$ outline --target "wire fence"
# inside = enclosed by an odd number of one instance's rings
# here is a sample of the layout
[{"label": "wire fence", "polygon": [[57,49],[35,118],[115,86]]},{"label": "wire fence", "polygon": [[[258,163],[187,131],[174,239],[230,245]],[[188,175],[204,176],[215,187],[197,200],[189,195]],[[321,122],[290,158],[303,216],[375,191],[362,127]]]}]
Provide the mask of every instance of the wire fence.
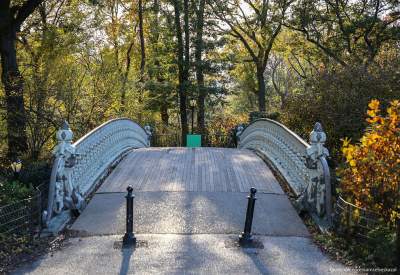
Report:
[{"label": "wire fence", "polygon": [[[202,136],[202,144],[201,142],[202,147],[213,147],[232,148],[236,147],[235,139],[232,135],[222,134],[207,134]],[[155,134],[152,136],[151,145],[153,147],[179,147],[183,146],[182,139],[180,133],[173,133],[171,134]]]},{"label": "wire fence", "polygon": [[48,185],[46,182],[36,187],[32,195],[26,199],[21,200],[4,206],[0,207],[0,234],[7,235],[11,234],[18,235],[28,235],[32,237],[39,233],[42,228],[42,212],[46,207],[47,203]]},{"label": "wire fence", "polygon": [[208,147],[212,147],[231,148],[235,148],[236,146],[236,142],[234,138],[234,136],[225,134],[208,134],[206,135],[205,135],[202,141],[202,146]]},{"label": "wire fence", "polygon": [[179,133],[173,133],[171,134],[154,134],[152,137],[151,142],[151,146],[154,147],[178,147],[182,146],[182,142],[181,137]]},{"label": "wire fence", "polygon": [[368,233],[378,225],[381,217],[379,214],[357,206],[353,204],[348,202],[341,197],[339,197],[335,205],[335,216],[334,221],[336,230],[340,233],[349,236],[355,236],[362,240],[368,239]]}]

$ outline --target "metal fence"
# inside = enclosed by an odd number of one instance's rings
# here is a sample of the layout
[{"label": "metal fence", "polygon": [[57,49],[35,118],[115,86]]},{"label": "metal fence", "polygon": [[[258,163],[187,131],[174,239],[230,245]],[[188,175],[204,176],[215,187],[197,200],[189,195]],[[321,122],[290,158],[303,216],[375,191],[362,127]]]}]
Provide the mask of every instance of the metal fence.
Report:
[{"label": "metal fence", "polygon": [[42,224],[41,217],[42,211],[47,205],[48,183],[44,183],[36,187],[31,197],[0,207],[0,234],[8,235],[9,234],[34,236],[40,232]]},{"label": "metal fence", "polygon": [[154,147],[178,147],[182,146],[182,142],[181,138],[180,133],[174,133],[170,134],[154,134],[151,139],[151,146]]},{"label": "metal fence", "polygon": [[216,147],[231,148],[235,148],[236,146],[235,140],[234,140],[233,136],[225,134],[207,134],[209,135],[205,135],[202,141],[202,146],[207,147]]},{"label": "metal fence", "polygon": [[[233,136],[224,134],[207,134],[202,136],[202,147],[217,147],[232,148],[236,147],[235,141]],[[173,133],[171,134],[155,134],[152,136],[151,145],[153,147],[181,147],[183,143],[182,144],[181,133]]]},{"label": "metal fence", "polygon": [[379,220],[381,217],[379,214],[357,206],[353,204],[348,202],[341,197],[339,197],[335,205],[335,216],[334,220],[336,229],[339,233],[350,236],[355,236],[361,239],[368,239],[368,232],[375,228],[379,222]]}]

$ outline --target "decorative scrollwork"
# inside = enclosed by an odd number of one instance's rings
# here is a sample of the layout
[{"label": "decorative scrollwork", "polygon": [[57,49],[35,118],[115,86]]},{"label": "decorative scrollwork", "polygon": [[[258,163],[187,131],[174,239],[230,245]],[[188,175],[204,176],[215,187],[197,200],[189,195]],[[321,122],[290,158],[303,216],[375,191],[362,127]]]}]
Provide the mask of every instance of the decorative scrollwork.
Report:
[{"label": "decorative scrollwork", "polygon": [[140,126],[134,122],[128,119],[117,119],[106,122],[84,136],[72,144],[73,134],[67,122],[64,123],[56,135],[58,143],[53,152],[55,157],[50,181],[48,207],[43,216],[46,225],[48,225],[53,216],[59,214],[65,210],[74,210],[78,212],[82,211],[86,204],[85,199],[95,187],[99,179],[104,176],[110,166],[122,155],[127,151],[134,148],[148,147],[149,145],[151,130],[149,127],[145,130]]},{"label": "decorative scrollwork", "polygon": [[329,156],[329,152],[324,146],[324,145],[326,141],[326,135],[322,129],[322,125],[318,122],[314,125],[314,130],[310,133],[310,145],[306,150],[307,157],[306,162],[307,166],[311,169],[316,169],[316,165],[319,158],[322,157],[327,157]]}]

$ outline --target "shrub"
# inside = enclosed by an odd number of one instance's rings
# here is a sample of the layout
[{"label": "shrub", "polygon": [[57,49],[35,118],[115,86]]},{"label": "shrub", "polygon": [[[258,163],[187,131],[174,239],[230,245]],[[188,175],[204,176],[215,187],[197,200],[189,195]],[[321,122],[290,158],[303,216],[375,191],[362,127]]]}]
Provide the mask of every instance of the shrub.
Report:
[{"label": "shrub", "polygon": [[51,167],[48,162],[44,161],[40,161],[34,162],[25,160],[18,178],[18,180],[15,179],[11,170],[8,163],[4,162],[0,166],[0,207],[20,200],[26,199],[33,194],[37,187],[42,184],[46,184],[50,181]]},{"label": "shrub", "polygon": [[338,170],[341,180],[341,191],[348,201],[352,201],[356,205],[382,214],[385,221],[394,225],[396,218],[400,218],[399,186],[400,174],[400,102],[397,100],[392,101],[387,109],[387,115],[380,115],[379,100],[372,100],[369,105],[367,122],[369,126],[358,144],[351,144],[349,139],[343,139],[342,152],[346,160],[345,165]]},{"label": "shrub", "polygon": [[336,166],[340,163],[341,155],[341,148],[342,144],[341,139],[348,137],[354,140],[360,139],[367,124],[365,120],[365,115],[368,103],[375,98],[380,100],[381,104],[387,106],[391,100],[399,99],[400,67],[400,57],[388,60],[384,65],[373,65],[367,70],[361,66],[350,66],[345,68],[335,67],[322,70],[315,75],[304,81],[303,86],[290,95],[280,118],[282,122],[292,130],[307,140],[310,132],[316,121],[320,121],[327,135],[327,141],[326,145],[329,149],[332,157],[332,165]]},{"label": "shrub", "polygon": [[0,182],[0,206],[3,206],[17,201],[22,200],[27,198],[33,194],[33,187],[14,180],[15,181],[10,181]]},{"label": "shrub", "polygon": [[207,126],[207,130],[210,135],[227,135],[231,134],[232,131],[237,125],[242,124],[246,122],[246,117],[242,115],[243,116],[235,115],[226,115],[222,113],[220,113],[212,118],[208,123]]},{"label": "shrub", "polygon": [[27,185],[32,185],[35,187],[43,183],[45,183],[49,182],[52,168],[48,161],[37,161],[35,162],[25,162],[23,167],[22,167],[20,175],[19,180]]},{"label": "shrub", "polygon": [[389,227],[382,225],[375,228],[368,233],[368,241],[363,245],[367,247],[365,250],[369,252],[367,258],[371,259],[375,264],[379,266],[390,267],[394,267],[396,263],[397,256],[396,243],[396,232]]}]

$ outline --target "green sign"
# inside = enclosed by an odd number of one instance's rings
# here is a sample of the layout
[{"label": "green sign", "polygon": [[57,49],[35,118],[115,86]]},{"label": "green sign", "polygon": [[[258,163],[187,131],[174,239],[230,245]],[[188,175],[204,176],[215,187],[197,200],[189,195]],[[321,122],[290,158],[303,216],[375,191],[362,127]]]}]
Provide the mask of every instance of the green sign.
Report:
[{"label": "green sign", "polygon": [[187,135],[187,143],[186,141],[187,147],[201,147],[201,135],[193,134],[189,134],[191,135]]}]

